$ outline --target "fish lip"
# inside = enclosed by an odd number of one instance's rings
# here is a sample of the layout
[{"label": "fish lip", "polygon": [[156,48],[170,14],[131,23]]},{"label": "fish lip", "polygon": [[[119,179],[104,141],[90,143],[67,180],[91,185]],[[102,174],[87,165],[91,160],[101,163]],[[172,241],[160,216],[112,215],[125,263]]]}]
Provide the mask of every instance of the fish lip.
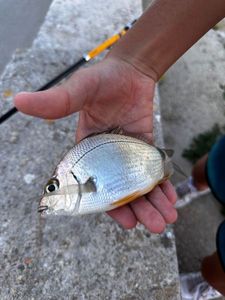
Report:
[{"label": "fish lip", "polygon": [[38,213],[41,213],[45,212],[50,208],[46,205],[40,205],[38,208]]}]

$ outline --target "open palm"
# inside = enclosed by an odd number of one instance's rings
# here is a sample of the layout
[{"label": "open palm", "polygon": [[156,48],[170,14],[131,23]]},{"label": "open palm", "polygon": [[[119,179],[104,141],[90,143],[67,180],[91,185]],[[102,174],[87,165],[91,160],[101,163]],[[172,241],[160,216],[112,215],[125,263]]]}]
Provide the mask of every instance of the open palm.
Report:
[{"label": "open palm", "polygon": [[[18,109],[27,114],[43,118],[52,119],[64,117],[73,113],[79,111],[79,121],[76,136],[77,141],[93,133],[102,132],[113,128],[120,127],[129,133],[142,134],[151,141],[152,135],[152,104],[155,83],[152,79],[138,71],[131,65],[118,59],[106,58],[106,59],[92,67],[78,71],[71,78],[61,85],[53,88],[46,91],[33,93],[20,93],[15,98],[15,104]],[[131,228],[135,226],[138,221],[146,226],[146,228],[152,232],[158,233],[164,230],[166,223],[172,223],[176,220],[177,216],[176,210],[173,206],[176,200],[176,194],[171,184],[167,181],[157,187],[149,194],[136,200],[129,204],[111,211],[108,214],[116,220],[125,228]]]}]

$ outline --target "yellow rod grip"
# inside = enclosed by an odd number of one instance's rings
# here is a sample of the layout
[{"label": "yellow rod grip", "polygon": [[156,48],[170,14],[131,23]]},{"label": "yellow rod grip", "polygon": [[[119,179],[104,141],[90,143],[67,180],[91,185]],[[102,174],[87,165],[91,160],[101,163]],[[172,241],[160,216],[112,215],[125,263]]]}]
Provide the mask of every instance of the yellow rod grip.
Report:
[{"label": "yellow rod grip", "polygon": [[87,57],[90,59],[94,58],[95,57],[105,50],[109,48],[118,41],[121,37],[123,35],[127,32],[126,31],[125,29],[120,32],[120,33],[113,36],[108,39],[101,44],[96,47],[87,53]]}]

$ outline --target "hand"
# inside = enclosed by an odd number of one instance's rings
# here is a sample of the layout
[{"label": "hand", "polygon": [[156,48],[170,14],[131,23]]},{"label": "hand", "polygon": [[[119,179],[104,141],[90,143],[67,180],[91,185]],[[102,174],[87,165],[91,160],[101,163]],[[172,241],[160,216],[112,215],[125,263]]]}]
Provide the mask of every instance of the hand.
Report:
[{"label": "hand", "polygon": [[[64,117],[73,113],[79,111],[79,121],[76,136],[77,142],[91,133],[102,132],[110,128],[115,128],[119,126],[128,132],[144,134],[151,142],[152,134],[152,119],[153,99],[155,83],[153,80],[136,69],[128,63],[115,58],[106,58],[105,60],[89,68],[80,70],[74,74],[71,78],[61,85],[42,92],[30,93],[20,93],[15,98],[15,106],[21,111],[27,114],[43,118],[52,119]],[[136,226],[137,222],[143,223],[149,231],[156,233],[162,232],[165,228],[166,223],[174,223],[178,214],[173,206],[176,200],[176,194],[170,182],[168,181],[157,187],[149,194],[134,201],[128,205],[113,210],[107,213],[125,228],[132,228]]]}]

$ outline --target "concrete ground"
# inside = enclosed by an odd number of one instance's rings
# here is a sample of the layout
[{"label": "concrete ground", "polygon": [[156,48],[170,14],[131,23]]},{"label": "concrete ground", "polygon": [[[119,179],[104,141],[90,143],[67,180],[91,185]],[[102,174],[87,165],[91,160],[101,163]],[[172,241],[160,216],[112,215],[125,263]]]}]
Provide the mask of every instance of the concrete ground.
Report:
[{"label": "concrete ground", "polygon": [[[183,149],[188,146],[193,136],[211,127],[216,121],[224,125],[224,102],[219,84],[224,84],[225,54],[224,46],[225,42],[216,32],[210,32],[207,36],[186,54],[166,75],[160,87],[160,92],[162,100],[162,109],[164,129],[167,146],[175,149],[175,160],[186,173],[190,174],[191,166],[181,155]],[[190,272],[199,270],[201,259],[215,250],[215,235],[218,224],[224,219],[221,209],[211,196],[204,196],[179,212],[179,219],[175,227],[180,272]],[[26,0],[0,0],[0,41],[5,41],[0,43],[0,74],[16,48],[25,48],[29,47],[43,20],[51,0],[41,0],[37,2]],[[15,261],[12,266],[8,265],[16,274],[18,281],[15,290],[23,284],[23,275],[18,275],[26,264],[17,264],[18,255],[13,247],[11,251],[10,264],[12,256]],[[35,273],[31,265],[31,272],[27,266],[26,275],[30,279],[28,272]],[[181,180],[180,176],[175,176],[175,182]],[[13,136],[16,126],[12,134],[12,140],[18,139]],[[222,23],[218,28],[222,29],[225,27]],[[75,222],[77,227],[81,226]],[[62,244],[64,248],[65,241]]]},{"label": "concrete ground", "polygon": [[[183,150],[189,146],[194,136],[211,128],[216,122],[222,125],[225,125],[225,101],[223,97],[223,91],[220,86],[225,84],[224,74],[225,66],[225,40],[218,31],[212,30],[193,47],[168,71],[160,85],[161,105],[164,135],[167,147],[175,149],[175,153],[174,160],[188,176],[191,172],[191,165],[187,160],[182,157]],[[210,254],[215,251],[215,235],[219,224],[225,219],[221,212],[221,208],[212,195],[208,195],[195,200],[189,205],[179,211],[179,217],[175,229],[176,241],[179,265],[180,272],[193,272],[200,271],[201,261],[205,256]],[[184,179],[181,175],[175,174],[173,181],[177,182]],[[224,28],[222,23],[219,28]]]},{"label": "concrete ground", "polygon": [[38,31],[40,26],[42,23],[46,13],[52,0],[41,0],[37,1],[23,0],[0,0],[0,73],[3,71],[6,64],[8,62],[16,48],[28,48],[31,44]]},{"label": "concrete ground", "polygon": [[[38,199],[48,178],[63,155],[74,143],[74,129],[77,123],[77,115],[52,122],[48,122],[18,113],[1,126],[0,135],[0,167],[2,171],[0,183],[0,205],[1,209],[0,220],[0,287],[0,299],[83,299],[116,299],[126,300],[130,299],[179,300],[179,282],[174,234],[170,226],[162,235],[151,235],[141,226],[134,230],[124,230],[104,214],[96,214],[78,217],[39,218],[37,213]],[[29,50],[16,52],[0,78],[0,112],[3,113],[12,106],[12,95],[21,90],[34,90],[73,63],[83,54],[122,28],[126,23],[135,18],[141,13],[141,1],[137,0],[130,2],[129,0],[108,2],[109,6],[105,4],[105,0],[54,0],[43,25]],[[161,140],[161,130],[156,130],[157,143]],[[155,97],[155,113],[159,113],[159,106]]]}]

